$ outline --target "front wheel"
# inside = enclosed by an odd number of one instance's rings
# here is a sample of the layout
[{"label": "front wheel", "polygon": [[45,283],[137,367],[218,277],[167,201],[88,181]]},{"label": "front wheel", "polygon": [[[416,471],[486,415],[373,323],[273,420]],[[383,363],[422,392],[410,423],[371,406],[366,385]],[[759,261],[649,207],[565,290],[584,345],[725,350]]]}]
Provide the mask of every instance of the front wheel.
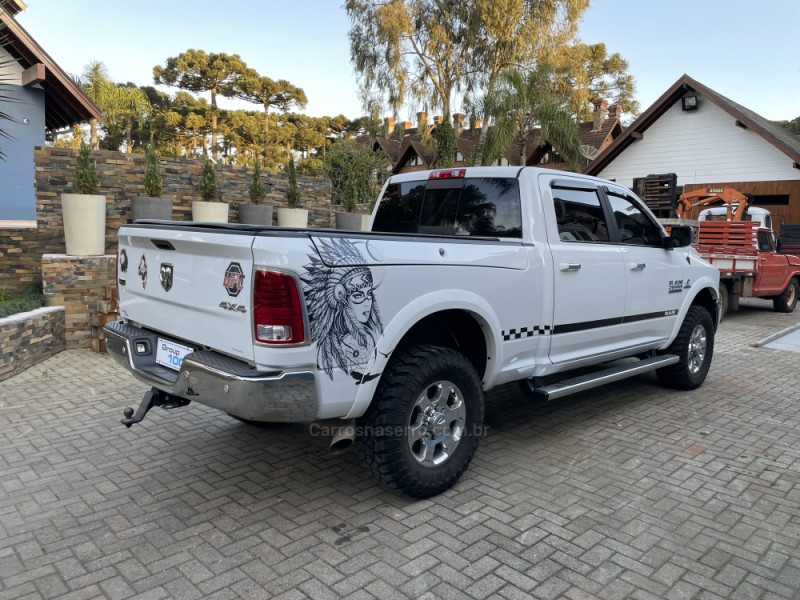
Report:
[{"label": "front wheel", "polygon": [[792,278],[783,292],[773,299],[773,304],[775,312],[791,313],[794,309],[797,303],[798,297],[798,282],[796,278]]},{"label": "front wheel", "polygon": [[687,390],[695,389],[703,383],[709,370],[713,354],[714,344],[714,321],[706,308],[699,306],[691,306],[688,311],[677,336],[665,353],[678,355],[679,359],[677,363],[657,370],[656,374],[660,383],[666,387]]},{"label": "front wheel", "polygon": [[451,487],[467,468],[476,450],[483,423],[484,397],[480,379],[473,365],[461,354],[449,348],[427,345],[410,346],[396,354],[382,377],[371,405],[359,422],[359,448],[363,464],[382,485],[416,498],[424,498],[435,495]]},{"label": "front wheel", "polygon": [[719,302],[721,309],[720,318],[720,322],[724,317],[728,311],[729,297],[729,291],[727,283],[725,281],[721,281],[719,287]]}]

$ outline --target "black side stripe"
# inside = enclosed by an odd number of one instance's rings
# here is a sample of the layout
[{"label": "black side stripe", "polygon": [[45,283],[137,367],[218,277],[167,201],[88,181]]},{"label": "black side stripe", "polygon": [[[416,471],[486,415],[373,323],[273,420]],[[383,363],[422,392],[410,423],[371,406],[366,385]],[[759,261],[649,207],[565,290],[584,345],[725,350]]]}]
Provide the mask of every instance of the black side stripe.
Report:
[{"label": "black side stripe", "polygon": [[620,324],[673,316],[677,314],[677,310],[669,310],[621,317],[576,323],[562,324],[558,324],[554,326],[552,332],[554,335],[611,326]]}]

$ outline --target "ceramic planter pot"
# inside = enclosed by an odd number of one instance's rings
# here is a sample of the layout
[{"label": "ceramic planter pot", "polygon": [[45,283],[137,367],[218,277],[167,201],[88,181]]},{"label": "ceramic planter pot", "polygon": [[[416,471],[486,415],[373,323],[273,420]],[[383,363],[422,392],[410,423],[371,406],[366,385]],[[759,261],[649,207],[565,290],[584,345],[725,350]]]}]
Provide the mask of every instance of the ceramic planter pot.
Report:
[{"label": "ceramic planter pot", "polygon": [[192,220],[200,222],[213,222],[228,223],[228,212],[229,204],[222,202],[192,201]]},{"label": "ceramic planter pot", "polygon": [[278,226],[296,228],[306,228],[308,225],[308,209],[288,208],[278,208]]},{"label": "ceramic planter pot", "polygon": [[335,213],[335,223],[336,229],[342,230],[361,231],[367,231],[368,229],[371,215],[358,213]]},{"label": "ceramic planter pot", "polygon": [[134,197],[131,202],[132,214],[132,221],[143,219],[168,220],[172,220],[172,199],[157,197]]},{"label": "ceramic planter pot", "polygon": [[61,194],[66,250],[66,254],[72,256],[98,256],[105,254],[106,197],[102,195],[72,194]]},{"label": "ceramic planter pot", "polygon": [[245,224],[263,225],[270,226],[273,224],[273,205],[269,204],[260,205],[258,204],[241,204],[239,207],[239,222]]}]

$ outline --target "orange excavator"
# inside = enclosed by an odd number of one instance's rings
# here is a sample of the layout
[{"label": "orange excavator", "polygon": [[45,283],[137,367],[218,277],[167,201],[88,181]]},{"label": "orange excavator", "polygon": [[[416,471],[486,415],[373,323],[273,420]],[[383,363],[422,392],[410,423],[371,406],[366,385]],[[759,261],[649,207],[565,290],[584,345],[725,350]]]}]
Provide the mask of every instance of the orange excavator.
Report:
[{"label": "orange excavator", "polygon": [[678,199],[675,211],[677,219],[690,219],[692,210],[697,207],[722,201],[727,209],[726,221],[742,221],[749,201],[749,196],[732,188],[724,187],[707,187],[682,194]]}]

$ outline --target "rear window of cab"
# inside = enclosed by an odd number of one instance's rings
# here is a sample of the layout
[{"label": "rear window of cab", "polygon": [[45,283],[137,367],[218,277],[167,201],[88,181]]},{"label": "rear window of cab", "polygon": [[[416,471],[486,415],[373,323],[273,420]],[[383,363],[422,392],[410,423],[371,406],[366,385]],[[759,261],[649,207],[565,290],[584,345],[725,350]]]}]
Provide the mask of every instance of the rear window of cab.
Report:
[{"label": "rear window of cab", "polygon": [[410,181],[389,184],[382,198],[372,226],[374,232],[514,238],[521,238],[522,234],[519,183],[516,178],[478,177],[474,178]]}]

